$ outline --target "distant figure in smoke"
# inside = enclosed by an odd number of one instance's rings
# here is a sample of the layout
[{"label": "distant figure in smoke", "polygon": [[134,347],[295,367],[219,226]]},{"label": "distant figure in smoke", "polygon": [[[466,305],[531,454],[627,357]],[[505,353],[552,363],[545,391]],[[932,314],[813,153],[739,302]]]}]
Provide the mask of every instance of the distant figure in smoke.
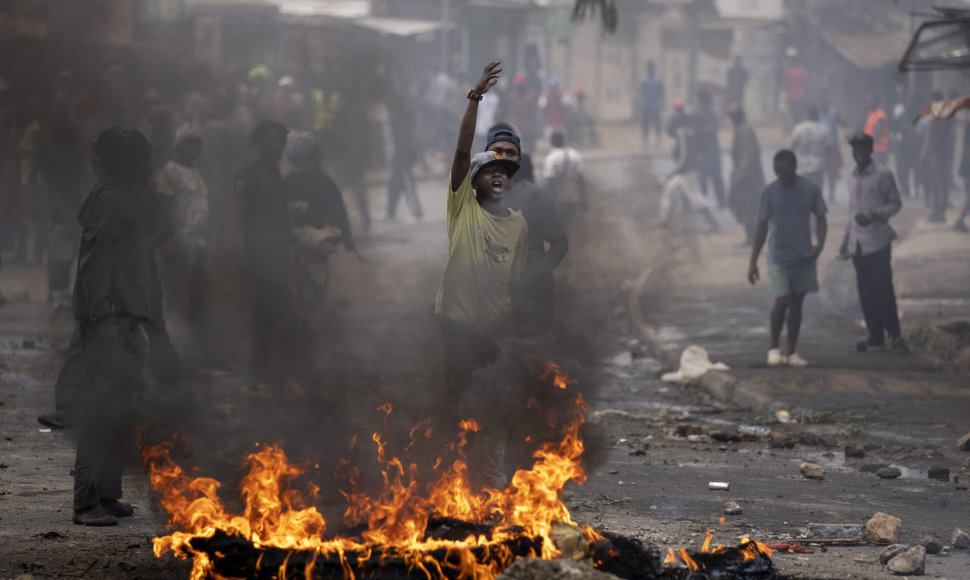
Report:
[{"label": "distant figure in smoke", "polygon": [[[316,230],[335,229],[331,244],[327,251],[334,251],[340,243],[349,251],[356,251],[352,236],[347,212],[341,192],[334,181],[321,167],[321,150],[318,142],[310,136],[298,136],[291,141],[287,151],[287,157],[294,169],[283,181],[283,190],[287,200],[296,213],[291,222],[294,228],[310,227]],[[296,293],[302,296],[304,287],[309,286],[309,306],[315,309],[322,304],[329,282],[329,275],[327,254],[317,250],[297,251]]]},{"label": "distant figure in smoke", "polygon": [[548,331],[552,328],[555,309],[553,271],[562,262],[568,251],[568,241],[554,201],[551,195],[531,181],[524,173],[524,168],[531,167],[531,157],[521,149],[521,140],[514,128],[508,125],[499,124],[491,127],[485,149],[519,164],[519,170],[511,177],[507,192],[502,196],[505,207],[521,212],[528,225],[528,245],[526,261],[520,281],[514,285],[512,295],[517,330],[523,334],[537,334]]},{"label": "distant figure in smoke", "polygon": [[830,130],[819,121],[819,110],[815,107],[809,107],[805,118],[796,124],[792,131],[791,140],[791,148],[796,156],[801,176],[809,180],[821,189],[824,188],[825,160],[830,146]]},{"label": "distant figure in smoke", "polygon": [[48,137],[38,146],[36,166],[39,178],[47,194],[47,220],[48,226],[47,249],[48,299],[56,311],[70,311],[70,297],[69,290],[71,269],[77,254],[78,225],[76,219],[82,196],[82,183],[85,173],[86,159],[79,130],[64,114],[53,122]]},{"label": "distant figure in smoke", "polygon": [[639,106],[642,136],[645,145],[649,145],[651,131],[654,135],[654,143],[659,144],[661,138],[662,124],[661,118],[665,99],[664,81],[656,73],[654,61],[646,61],[646,76],[641,79],[640,86],[640,101]]},{"label": "distant figure in smoke", "polygon": [[203,140],[188,127],[183,127],[176,133],[174,158],[163,166],[156,178],[156,187],[174,229],[174,237],[163,250],[165,292],[174,308],[180,308],[188,319],[194,320],[198,314],[203,287],[205,262],[208,243],[208,188],[196,163],[203,151]]},{"label": "distant figure in smoke", "polygon": [[828,97],[823,95],[819,110],[819,121],[829,130],[829,146],[825,161],[825,174],[828,191],[828,199],[831,203],[835,198],[835,187],[840,177],[843,163],[841,152],[841,141],[839,137],[839,125],[842,124],[842,119],[834,105],[830,103]]},{"label": "distant figure in smoke", "polygon": [[512,89],[508,92],[507,99],[511,122],[518,130],[522,143],[526,150],[533,151],[536,144],[536,140],[539,130],[537,117],[538,103],[540,92],[537,80],[521,73],[513,78]]},{"label": "distant figure in smoke", "polygon": [[954,230],[963,233],[967,233],[968,229],[964,220],[970,212],[970,130],[965,128],[963,134],[963,139],[962,156],[959,168],[959,173],[963,181],[965,196],[964,205],[960,214],[956,220],[953,227]]},{"label": "distant figure in smoke", "polygon": [[257,150],[257,157],[237,172],[234,187],[241,210],[244,251],[255,296],[252,346],[250,354],[249,379],[256,383],[268,381],[271,349],[275,336],[290,308],[289,227],[288,203],[282,187],[282,178],[279,166],[286,144],[288,129],[278,121],[264,120],[258,124],[252,135],[251,142]]},{"label": "distant figure in smoke", "polygon": [[74,478],[74,522],[83,525],[103,526],[117,524],[117,518],[134,515],[132,507],[122,501],[122,474],[134,433],[132,399],[142,388],[142,372],[149,346],[144,324],[152,318],[151,269],[154,230],[150,212],[154,205],[145,201],[152,171],[151,162],[152,148],[145,136],[134,130],[117,126],[102,132],[91,148],[107,179],[98,183],[83,204],[79,218],[83,229],[74,294],[74,315],[78,322],[85,377]]},{"label": "distant figure in smoke", "polygon": [[[797,354],[796,348],[802,319],[802,310],[805,294],[818,291],[816,262],[823,249],[827,233],[826,207],[822,193],[817,185],[796,173],[798,161],[791,150],[779,150],[774,157],[774,170],[778,179],[769,185],[762,194],[758,214],[758,226],[752,248],[747,280],[753,285],[759,280],[758,258],[767,238],[770,224],[771,236],[768,259],[768,269],[775,300],[770,316],[771,345],[767,355],[767,365],[774,366],[806,367],[808,362]],[[787,350],[783,353],[780,348],[780,334],[787,325]],[[816,218],[816,244],[812,243],[811,216]]]},{"label": "distant figure in smoke", "polygon": [[759,141],[752,127],[747,123],[743,109],[735,102],[728,113],[734,126],[732,150],[732,171],[730,179],[729,206],[735,218],[745,228],[745,244],[749,245],[753,243],[758,221],[757,217],[759,197],[765,186]]},{"label": "distant figure in smoke", "polygon": [[868,333],[867,337],[856,344],[857,351],[883,350],[887,334],[892,350],[901,354],[909,352],[901,333],[891,267],[891,243],[898,236],[888,222],[903,207],[892,171],[874,161],[872,136],[861,132],[849,137],[856,166],[849,179],[849,218],[839,252],[840,257],[852,260],[856,275],[858,292]]},{"label": "distant figure in smoke", "polygon": [[397,206],[403,193],[406,202],[413,218],[423,219],[423,211],[417,193],[413,175],[413,167],[419,160],[419,149],[416,144],[415,131],[414,127],[416,112],[411,106],[407,94],[399,94],[387,102],[392,145],[391,168],[387,185],[387,205],[386,214],[388,219],[392,220],[396,219]]},{"label": "distant figure in smoke", "polygon": [[745,91],[749,75],[748,69],[744,66],[740,55],[735,57],[732,67],[727,71],[726,86],[726,97],[728,104],[736,104],[743,107]]},{"label": "distant figure in smoke", "polygon": [[800,120],[804,118],[807,104],[807,98],[808,72],[793,59],[798,56],[795,47],[790,47],[785,51],[792,59],[791,63],[785,75],[787,104],[789,115],[786,124],[786,128],[791,127]]},{"label": "distant figure in smoke", "polygon": [[[443,279],[436,296],[434,314],[443,336],[445,376],[449,399],[456,404],[474,387],[471,374],[495,361],[501,341],[512,334],[514,321],[511,288],[519,278],[525,263],[528,243],[526,219],[519,212],[506,208],[503,199],[509,188],[509,179],[518,168],[518,163],[493,152],[484,152],[471,156],[479,102],[497,81],[501,72],[499,62],[490,62],[481,77],[467,95],[469,101],[462,119],[450,176],[447,204],[448,258]],[[495,448],[476,456],[487,465],[480,470],[493,472],[495,479],[505,480],[501,468],[504,459],[496,455],[499,451],[498,434],[490,429],[485,440],[495,441]]]},{"label": "distant figure in smoke", "polygon": [[554,77],[549,79],[547,89],[539,98],[538,105],[543,114],[543,145],[548,148],[551,135],[556,131],[567,132],[567,124],[568,94],[564,91],[558,78]]},{"label": "distant figure in smoke", "polygon": [[867,118],[864,127],[863,132],[873,138],[873,159],[882,166],[886,167],[888,163],[890,140],[889,122],[885,112],[879,105],[878,97],[874,94],[869,94],[866,101],[867,113]]},{"label": "distant figure in smoke", "polygon": [[566,145],[565,136],[560,132],[554,132],[550,138],[551,149],[545,159],[543,169],[543,177],[545,181],[545,187],[556,203],[563,218],[567,220],[578,210],[586,211],[588,207],[587,188],[583,167],[583,159],[577,150]]},{"label": "distant figure in smoke", "polygon": [[[929,118],[923,126],[925,130],[919,160],[919,165],[926,194],[926,205],[930,208],[929,222],[940,223],[945,222],[945,211],[947,207],[947,180],[948,165],[947,158],[953,154],[950,144],[952,140],[952,120]],[[933,101],[943,100],[943,93],[938,91],[933,94]]]},{"label": "distant figure in smoke", "polygon": [[683,157],[679,148],[682,144],[682,140],[678,135],[684,132],[692,133],[689,126],[691,119],[685,108],[685,103],[683,99],[677,98],[672,103],[673,111],[667,121],[665,131],[670,137],[674,139],[674,146],[672,152],[672,157],[675,162]]},{"label": "distant figure in smoke", "polygon": [[[686,113],[675,123],[673,118],[668,125],[668,131],[675,138],[674,157],[675,168],[665,180],[662,188],[658,219],[656,223],[659,227],[670,228],[675,217],[683,213],[687,215],[700,215],[708,225],[711,232],[719,232],[719,227],[712,214],[713,203],[701,191],[700,162],[693,122]],[[683,108],[675,106],[675,111]]]},{"label": "distant figure in smoke", "polygon": [[721,152],[717,133],[719,125],[717,115],[713,109],[711,95],[706,91],[698,91],[697,98],[699,109],[691,117],[693,128],[693,140],[696,150],[700,183],[703,193],[708,196],[708,183],[713,187],[714,195],[718,208],[723,208],[726,202],[722,171]]}]

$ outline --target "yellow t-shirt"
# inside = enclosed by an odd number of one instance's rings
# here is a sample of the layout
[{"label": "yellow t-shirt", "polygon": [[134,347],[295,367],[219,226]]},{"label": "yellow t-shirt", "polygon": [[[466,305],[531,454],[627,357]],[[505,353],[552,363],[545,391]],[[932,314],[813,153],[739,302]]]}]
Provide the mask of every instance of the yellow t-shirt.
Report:
[{"label": "yellow t-shirt", "polygon": [[518,278],[525,262],[527,247],[527,223],[521,213],[512,209],[507,217],[493,215],[480,206],[475,197],[469,171],[457,190],[449,193],[447,204],[447,228],[449,240],[449,256],[442,282],[436,295],[435,314],[465,326],[486,339],[497,342],[510,333],[512,328],[512,308],[509,285]]}]

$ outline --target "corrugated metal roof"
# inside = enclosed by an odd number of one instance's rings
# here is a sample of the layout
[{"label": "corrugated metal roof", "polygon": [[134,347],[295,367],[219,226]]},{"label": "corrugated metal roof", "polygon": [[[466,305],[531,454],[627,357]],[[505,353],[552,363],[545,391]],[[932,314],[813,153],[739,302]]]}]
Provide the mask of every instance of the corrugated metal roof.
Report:
[{"label": "corrugated metal roof", "polygon": [[891,64],[896,64],[907,49],[910,39],[908,34],[904,31],[891,32],[885,31],[875,34],[867,34],[859,33],[845,34],[823,29],[821,33],[826,42],[834,49],[857,67],[865,69],[882,67]]}]

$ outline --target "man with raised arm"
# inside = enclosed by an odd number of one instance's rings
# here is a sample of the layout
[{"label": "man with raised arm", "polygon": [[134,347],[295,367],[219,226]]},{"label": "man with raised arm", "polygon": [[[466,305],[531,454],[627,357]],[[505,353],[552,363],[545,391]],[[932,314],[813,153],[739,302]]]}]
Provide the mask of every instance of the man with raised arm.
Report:
[{"label": "man with raised arm", "polygon": [[434,312],[444,339],[446,383],[453,400],[458,398],[469,383],[471,372],[491,362],[497,353],[499,342],[512,333],[513,315],[510,286],[519,276],[525,261],[527,226],[522,213],[505,208],[503,197],[509,186],[509,179],[519,167],[518,163],[489,151],[471,155],[479,102],[497,81],[501,70],[498,62],[490,62],[475,87],[467,93],[468,105],[462,119],[450,176],[447,204],[447,229],[449,240],[449,256],[442,282],[437,293]]}]

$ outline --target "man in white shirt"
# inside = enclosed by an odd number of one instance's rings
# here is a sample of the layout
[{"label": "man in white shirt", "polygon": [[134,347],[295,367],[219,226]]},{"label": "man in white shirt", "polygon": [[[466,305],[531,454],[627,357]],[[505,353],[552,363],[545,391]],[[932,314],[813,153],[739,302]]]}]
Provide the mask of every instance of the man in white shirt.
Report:
[{"label": "man in white shirt", "polygon": [[545,159],[543,167],[543,177],[545,188],[555,201],[563,219],[567,219],[578,209],[587,210],[587,196],[582,157],[578,151],[565,145],[565,138],[562,132],[556,130],[550,137],[551,149]]},{"label": "man in white shirt", "polygon": [[792,133],[792,149],[796,156],[799,173],[821,189],[824,185],[824,174],[826,157],[831,146],[831,133],[829,128],[819,121],[819,113],[817,107],[810,107],[805,119],[794,126]]}]

